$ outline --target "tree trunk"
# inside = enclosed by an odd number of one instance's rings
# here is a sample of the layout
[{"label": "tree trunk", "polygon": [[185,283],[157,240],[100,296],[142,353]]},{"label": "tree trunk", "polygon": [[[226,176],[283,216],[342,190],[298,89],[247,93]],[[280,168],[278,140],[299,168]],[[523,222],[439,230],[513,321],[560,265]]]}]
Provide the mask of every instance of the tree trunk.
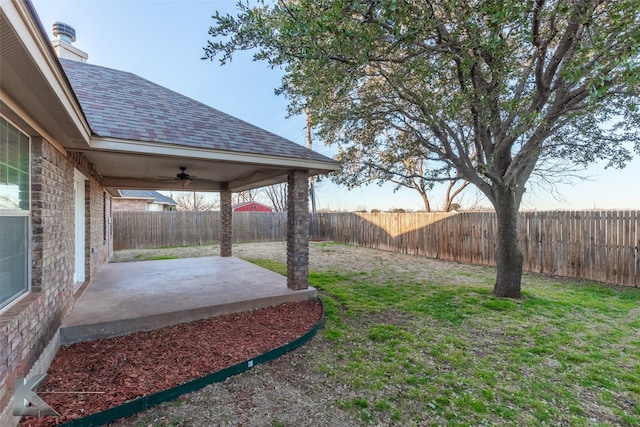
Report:
[{"label": "tree trunk", "polygon": [[425,212],[431,212],[429,199],[428,195],[424,192],[418,189],[418,193],[419,192],[424,204],[425,210]]},{"label": "tree trunk", "polygon": [[518,233],[517,224],[519,203],[515,202],[515,196],[512,191],[507,188],[502,191],[498,190],[496,193],[495,206],[497,217],[497,231],[498,237],[496,257],[497,265],[497,274],[493,292],[495,296],[499,297],[516,298],[521,298],[521,280],[523,265],[523,258],[518,241]]}]

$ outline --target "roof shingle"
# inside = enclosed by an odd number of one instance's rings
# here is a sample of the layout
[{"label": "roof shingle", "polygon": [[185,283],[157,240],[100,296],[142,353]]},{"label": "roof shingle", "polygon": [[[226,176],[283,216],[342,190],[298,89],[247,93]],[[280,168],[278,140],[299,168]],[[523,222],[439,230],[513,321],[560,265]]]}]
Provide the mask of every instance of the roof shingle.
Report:
[{"label": "roof shingle", "polygon": [[237,153],[255,154],[327,162],[331,159],[284,138],[140,77],[134,74],[76,61],[59,59],[79,101],[91,129],[97,136],[149,142],[154,142],[208,149],[222,150]]}]

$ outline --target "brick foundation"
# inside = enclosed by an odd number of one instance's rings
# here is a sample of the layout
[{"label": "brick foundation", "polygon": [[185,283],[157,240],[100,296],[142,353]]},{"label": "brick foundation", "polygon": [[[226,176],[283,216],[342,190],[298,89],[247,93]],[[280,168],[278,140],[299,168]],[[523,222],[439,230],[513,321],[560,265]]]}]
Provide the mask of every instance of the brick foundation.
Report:
[{"label": "brick foundation", "polygon": [[110,255],[110,232],[105,225],[105,215],[110,215],[110,196],[105,194],[86,157],[80,153],[69,153],[65,156],[42,138],[32,137],[31,142],[32,151],[31,162],[31,289],[28,293],[0,312],[0,412],[5,413],[12,396],[16,377],[26,376],[55,336],[63,320],[72,308],[74,300],[75,238],[74,215],[74,167],[90,178],[85,185],[86,238],[85,245],[86,262],[85,266],[86,280],[90,279]]}]

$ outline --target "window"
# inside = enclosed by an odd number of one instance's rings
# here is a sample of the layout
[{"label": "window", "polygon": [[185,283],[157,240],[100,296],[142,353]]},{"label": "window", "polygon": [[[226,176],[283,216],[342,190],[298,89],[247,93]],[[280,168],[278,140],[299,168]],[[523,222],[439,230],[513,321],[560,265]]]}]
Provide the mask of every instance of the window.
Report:
[{"label": "window", "polygon": [[0,233],[1,237],[0,242],[0,310],[28,290],[29,276],[29,247],[30,201],[30,138],[24,134],[2,117],[0,117]]}]

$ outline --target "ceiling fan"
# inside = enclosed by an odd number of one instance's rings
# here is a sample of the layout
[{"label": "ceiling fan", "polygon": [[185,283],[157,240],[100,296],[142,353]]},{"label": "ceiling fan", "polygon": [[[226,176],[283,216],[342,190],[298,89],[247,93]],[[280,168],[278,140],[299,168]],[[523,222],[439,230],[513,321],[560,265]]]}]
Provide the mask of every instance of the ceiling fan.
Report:
[{"label": "ceiling fan", "polygon": [[179,181],[182,187],[188,186],[193,180],[197,179],[197,177],[193,175],[186,173],[187,166],[179,166],[180,172],[174,176],[176,177],[162,176],[158,176],[164,180],[172,180]]},{"label": "ceiling fan", "polygon": [[186,171],[187,167],[183,166],[178,167],[181,171],[181,172],[177,174],[175,180],[179,180],[183,188],[189,185],[193,179],[197,178],[186,173]]},{"label": "ceiling fan", "polygon": [[171,181],[178,181],[182,187],[186,187],[190,185],[192,181],[205,182],[211,183],[215,181],[207,178],[200,178],[194,175],[188,174],[186,171],[188,166],[179,166],[180,172],[173,176],[157,176],[157,179],[154,181],[164,181],[162,182]]}]

